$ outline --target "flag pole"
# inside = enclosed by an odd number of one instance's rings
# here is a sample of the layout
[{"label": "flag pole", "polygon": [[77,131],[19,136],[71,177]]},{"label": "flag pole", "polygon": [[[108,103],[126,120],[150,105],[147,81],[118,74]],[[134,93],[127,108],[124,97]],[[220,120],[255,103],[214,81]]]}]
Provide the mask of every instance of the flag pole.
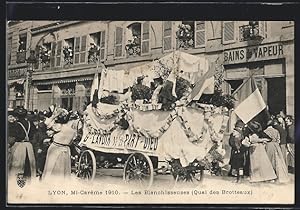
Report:
[{"label": "flag pole", "polygon": [[247,83],[249,79],[253,77],[254,73],[253,71],[250,76],[235,90],[231,95],[232,96],[233,96]]}]

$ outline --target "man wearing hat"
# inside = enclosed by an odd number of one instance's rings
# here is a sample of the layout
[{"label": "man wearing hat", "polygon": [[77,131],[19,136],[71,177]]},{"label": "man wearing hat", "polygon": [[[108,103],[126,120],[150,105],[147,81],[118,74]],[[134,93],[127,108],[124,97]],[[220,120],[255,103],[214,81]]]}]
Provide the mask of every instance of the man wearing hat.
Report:
[{"label": "man wearing hat", "polygon": [[230,175],[237,176],[237,182],[239,182],[241,176],[249,176],[249,152],[247,147],[241,144],[244,139],[244,133],[243,135],[244,123],[240,120],[238,120],[235,125],[235,127],[229,139],[229,144],[231,147],[231,153],[230,160],[229,164],[231,165]]},{"label": "man wearing hat", "polygon": [[46,118],[42,112],[39,112],[37,116],[37,122],[36,131],[33,138],[33,146],[36,159],[37,172],[40,177],[41,175],[43,170],[47,152],[48,146],[49,148],[49,143],[47,142],[43,142],[48,138],[47,131],[47,127],[45,123],[44,122]]},{"label": "man wearing hat", "polygon": [[34,124],[26,119],[27,115],[27,110],[22,107],[17,107],[14,111],[14,113],[17,118],[14,129],[16,130],[11,134],[15,138],[15,142],[11,149],[11,160],[9,168],[10,175],[16,176],[21,174],[25,177],[30,178],[36,176],[36,167],[35,158],[32,145],[31,143],[35,130]]}]

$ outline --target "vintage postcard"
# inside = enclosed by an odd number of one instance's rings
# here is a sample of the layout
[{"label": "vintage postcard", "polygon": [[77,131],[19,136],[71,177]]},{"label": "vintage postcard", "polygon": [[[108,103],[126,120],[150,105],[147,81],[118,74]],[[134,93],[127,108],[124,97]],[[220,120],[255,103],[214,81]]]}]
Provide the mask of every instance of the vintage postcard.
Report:
[{"label": "vintage postcard", "polygon": [[294,21],[201,21],[131,20],[115,21],[67,21],[25,20],[7,22],[7,134],[6,138],[7,158],[7,204],[165,204],[295,204],[295,175],[294,84],[294,42]]}]

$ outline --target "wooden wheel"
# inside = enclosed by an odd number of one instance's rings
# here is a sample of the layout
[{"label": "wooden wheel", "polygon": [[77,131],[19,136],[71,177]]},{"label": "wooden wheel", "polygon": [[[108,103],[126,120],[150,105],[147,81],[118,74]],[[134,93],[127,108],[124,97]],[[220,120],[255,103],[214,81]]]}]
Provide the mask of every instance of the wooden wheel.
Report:
[{"label": "wooden wheel", "polygon": [[96,160],[95,156],[93,152],[89,150],[85,150],[81,155],[79,159],[78,167],[77,169],[76,176],[82,179],[86,180],[91,181],[94,179],[96,172]]},{"label": "wooden wheel", "polygon": [[150,188],[153,182],[153,176],[154,172],[153,165],[151,160],[148,156],[141,153],[132,153],[128,158],[125,164],[124,170],[123,173],[123,180],[127,183],[143,188]]}]

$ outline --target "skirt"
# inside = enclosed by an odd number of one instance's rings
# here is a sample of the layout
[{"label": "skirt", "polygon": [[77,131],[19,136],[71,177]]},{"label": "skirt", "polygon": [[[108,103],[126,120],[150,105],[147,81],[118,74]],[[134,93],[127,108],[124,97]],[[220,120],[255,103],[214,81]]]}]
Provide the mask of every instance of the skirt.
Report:
[{"label": "skirt", "polygon": [[286,166],[284,158],[280,147],[278,143],[272,142],[270,142],[266,144],[266,151],[275,172],[277,176],[277,179],[279,183],[285,183],[289,181],[287,166]]},{"label": "skirt", "polygon": [[42,180],[46,180],[50,178],[55,179],[66,179],[70,178],[71,174],[71,154],[69,146],[57,145],[59,144],[52,143],[48,149],[47,153],[46,160],[42,177]]},{"label": "skirt", "polygon": [[36,162],[32,145],[30,142],[15,142],[15,144],[11,147],[10,152],[9,161],[8,166],[9,164],[9,175],[13,175],[18,176],[16,175],[21,174],[25,177],[36,177]]},{"label": "skirt", "polygon": [[271,180],[275,180],[277,177],[270,161],[266,152],[264,144],[260,144],[258,143],[250,147],[250,182],[259,182]]}]

